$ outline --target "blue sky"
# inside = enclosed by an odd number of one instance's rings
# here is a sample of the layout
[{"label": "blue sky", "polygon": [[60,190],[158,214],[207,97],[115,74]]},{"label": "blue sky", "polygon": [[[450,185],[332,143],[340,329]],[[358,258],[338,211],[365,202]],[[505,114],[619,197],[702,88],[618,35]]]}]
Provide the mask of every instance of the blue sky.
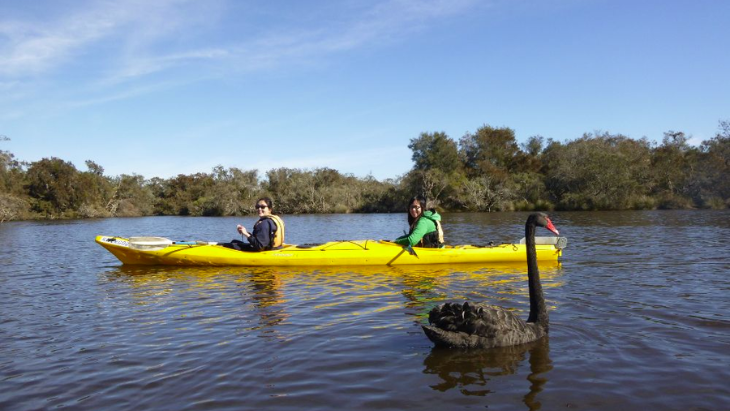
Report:
[{"label": "blue sky", "polygon": [[86,171],[85,160],[92,160],[104,167],[106,175],[139,174],[149,178],[210,171],[217,165],[264,172],[274,167],[312,168],[329,167],[361,177],[370,174],[379,180],[398,177],[413,167],[408,142],[423,132],[443,131],[456,140],[486,124],[513,128],[520,143],[535,135],[562,141],[579,138],[583,133],[601,131],[660,141],[666,131],[684,131],[696,144],[717,134],[719,120],[730,119],[730,0],[345,0],[339,1],[167,0],[0,0],[0,134],[11,138],[0,146],[26,162],[57,156]]}]

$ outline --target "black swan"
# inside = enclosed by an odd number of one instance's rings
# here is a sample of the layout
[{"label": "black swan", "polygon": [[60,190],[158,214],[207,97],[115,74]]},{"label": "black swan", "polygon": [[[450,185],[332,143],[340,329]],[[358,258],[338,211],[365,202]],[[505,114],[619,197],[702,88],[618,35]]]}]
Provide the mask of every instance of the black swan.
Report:
[{"label": "black swan", "polygon": [[548,217],[542,213],[533,213],[528,218],[525,226],[526,254],[528,269],[528,282],[530,305],[530,313],[526,322],[502,307],[467,303],[446,303],[433,308],[429,314],[429,326],[422,326],[427,337],[438,346],[461,348],[484,348],[501,347],[522,344],[537,340],[548,333],[548,315],[539,276],[535,246],[535,232],[536,226],[544,227],[557,235],[558,231]]}]

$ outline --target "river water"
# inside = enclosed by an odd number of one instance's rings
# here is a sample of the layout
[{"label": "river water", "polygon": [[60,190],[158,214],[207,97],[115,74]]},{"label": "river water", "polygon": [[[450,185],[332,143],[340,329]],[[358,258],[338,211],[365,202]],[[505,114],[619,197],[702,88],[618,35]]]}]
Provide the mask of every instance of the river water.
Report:
[{"label": "river water", "polygon": [[[227,241],[236,237],[235,225],[240,222],[251,228],[255,218],[158,217],[47,222],[13,222],[0,224],[0,410],[72,409],[77,410],[467,410],[728,410],[730,404],[730,211],[638,211],[634,212],[552,213],[554,223],[569,242],[561,264],[540,265],[551,320],[550,337],[530,345],[504,349],[467,351],[434,349],[421,330],[430,307],[445,301],[484,301],[512,308],[526,318],[528,307],[525,267],[476,265],[435,267],[245,268],[126,267],[93,241],[95,235],[164,236],[179,240]],[[316,243],[330,240],[395,238],[406,228],[404,214],[285,216],[288,243]],[[526,213],[446,214],[444,220],[447,242],[454,244],[516,241],[523,235]]]}]

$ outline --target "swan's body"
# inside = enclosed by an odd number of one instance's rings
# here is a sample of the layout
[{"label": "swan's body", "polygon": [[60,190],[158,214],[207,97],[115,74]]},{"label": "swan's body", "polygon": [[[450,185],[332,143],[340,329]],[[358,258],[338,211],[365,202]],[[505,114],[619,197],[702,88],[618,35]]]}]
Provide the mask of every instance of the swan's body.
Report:
[{"label": "swan's body", "polygon": [[486,305],[465,303],[461,304],[447,303],[433,308],[429,314],[429,326],[423,326],[424,331],[430,340],[438,346],[465,348],[485,348],[509,346],[522,344],[537,340],[548,334],[548,315],[539,276],[535,247],[535,228],[539,226],[544,227],[558,235],[558,231],[544,213],[534,213],[529,216],[525,226],[525,234],[527,246],[528,283],[530,302],[530,313],[527,321],[522,320],[512,313],[501,307]]}]

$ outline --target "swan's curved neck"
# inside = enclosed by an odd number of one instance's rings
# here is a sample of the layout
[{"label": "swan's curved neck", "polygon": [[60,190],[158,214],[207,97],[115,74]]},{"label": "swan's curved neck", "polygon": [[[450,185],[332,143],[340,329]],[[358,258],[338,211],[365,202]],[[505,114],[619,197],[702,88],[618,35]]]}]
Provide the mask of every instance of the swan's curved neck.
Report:
[{"label": "swan's curved neck", "polygon": [[527,322],[538,323],[536,324],[543,326],[547,331],[548,327],[548,314],[541,285],[537,261],[535,242],[535,238],[536,224],[532,219],[525,225],[526,248],[528,271],[528,283],[530,303],[530,313]]}]

